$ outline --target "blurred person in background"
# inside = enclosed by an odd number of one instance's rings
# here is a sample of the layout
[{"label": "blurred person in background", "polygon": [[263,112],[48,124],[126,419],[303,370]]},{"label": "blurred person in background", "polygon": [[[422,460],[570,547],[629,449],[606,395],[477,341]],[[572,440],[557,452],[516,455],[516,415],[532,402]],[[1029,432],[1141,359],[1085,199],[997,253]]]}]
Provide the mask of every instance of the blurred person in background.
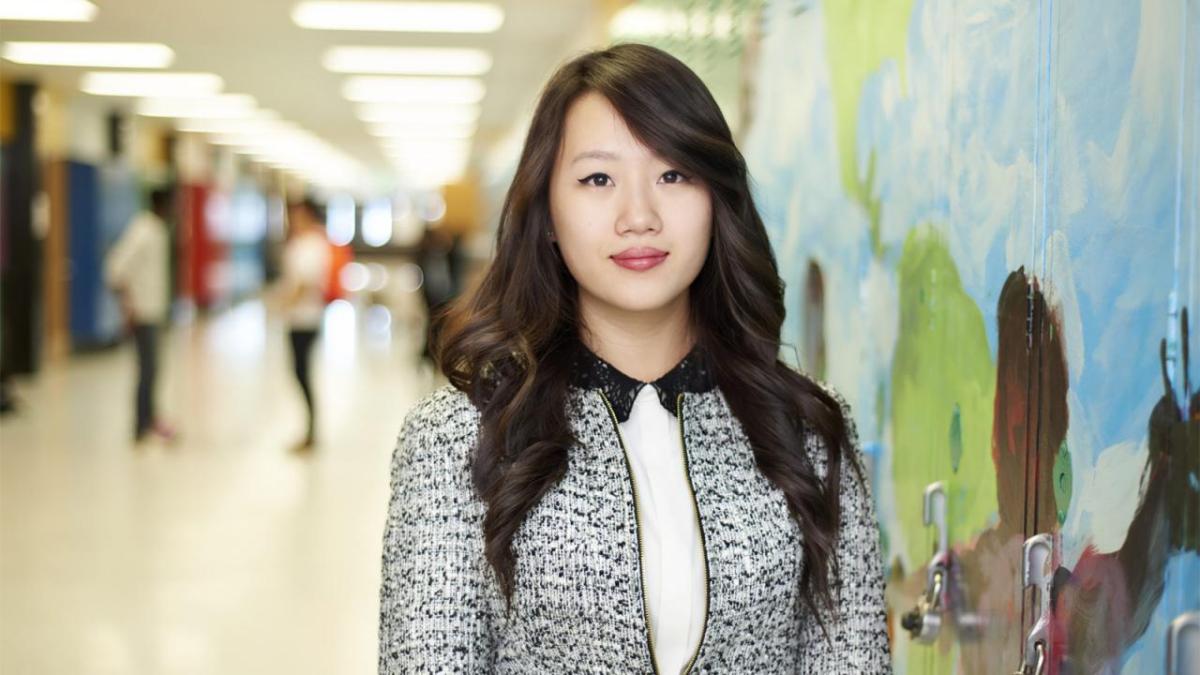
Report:
[{"label": "blurred person in background", "polygon": [[0,365],[0,414],[14,412],[17,408],[17,404],[12,385],[11,377],[4,367]]},{"label": "blurred person in background", "polygon": [[454,274],[453,241],[448,233],[437,227],[427,227],[418,247],[417,262],[422,272],[421,297],[424,302],[428,323],[421,357],[433,367],[434,360],[430,347],[436,340],[436,336],[432,332],[437,324],[433,319],[457,294]]},{"label": "blurred person in background", "polygon": [[298,451],[311,449],[315,443],[315,409],[309,370],[310,353],[318,335],[326,304],[332,257],[332,248],[326,234],[322,207],[310,196],[288,205],[288,237],[284,247],[281,265],[281,281],[295,374],[303,395],[307,412],[307,424],[305,437],[297,446]]},{"label": "blurred person in background", "polygon": [[158,338],[160,327],[168,316],[170,297],[169,274],[169,235],[166,223],[172,203],[171,192],[165,188],[156,188],[149,193],[149,210],[144,209],[135,215],[108,253],[105,260],[105,281],[115,292],[124,319],[126,332],[133,336],[138,366],[138,381],[136,391],[135,443],[154,435],[168,441],[175,439],[175,431],[156,417],[155,388],[158,367]]}]

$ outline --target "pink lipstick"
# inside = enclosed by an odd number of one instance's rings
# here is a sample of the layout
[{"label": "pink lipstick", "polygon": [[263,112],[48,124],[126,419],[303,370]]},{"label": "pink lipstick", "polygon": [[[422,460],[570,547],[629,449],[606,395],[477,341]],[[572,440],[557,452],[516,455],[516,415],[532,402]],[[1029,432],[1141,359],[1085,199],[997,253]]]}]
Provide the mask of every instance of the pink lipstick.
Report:
[{"label": "pink lipstick", "polygon": [[668,253],[652,247],[635,247],[623,251],[610,257],[615,263],[627,269],[638,271],[644,271],[657,266],[665,260]]}]

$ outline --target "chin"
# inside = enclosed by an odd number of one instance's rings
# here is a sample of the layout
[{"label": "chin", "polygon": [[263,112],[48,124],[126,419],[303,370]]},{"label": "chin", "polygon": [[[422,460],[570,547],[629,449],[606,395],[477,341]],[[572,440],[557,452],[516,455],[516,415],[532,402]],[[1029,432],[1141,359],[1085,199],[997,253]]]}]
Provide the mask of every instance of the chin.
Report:
[{"label": "chin", "polygon": [[675,296],[661,297],[657,294],[651,294],[631,292],[630,293],[604,299],[611,306],[625,312],[647,312],[660,310],[670,305]]}]

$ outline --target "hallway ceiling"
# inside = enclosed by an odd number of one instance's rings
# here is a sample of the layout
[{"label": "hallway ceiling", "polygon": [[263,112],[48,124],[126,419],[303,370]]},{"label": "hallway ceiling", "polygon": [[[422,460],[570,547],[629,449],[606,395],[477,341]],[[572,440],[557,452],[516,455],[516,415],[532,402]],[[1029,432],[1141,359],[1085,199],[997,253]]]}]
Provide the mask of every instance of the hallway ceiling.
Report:
[{"label": "hallway ceiling", "polygon": [[[499,31],[488,34],[441,34],[301,29],[290,17],[295,0],[153,0],[96,0],[99,9],[94,20],[87,23],[0,21],[0,43],[23,41],[127,42],[160,42],[174,50],[175,58],[168,71],[215,73],[224,79],[224,92],[254,96],[260,108],[271,109],[373,169],[388,165],[378,139],[367,134],[367,124],[355,116],[356,105],[342,97],[342,85],[349,75],[329,72],[320,63],[327,48],[337,46],[470,47],[488,50],[494,60],[491,70],[481,77],[486,87],[473,152],[478,152],[480,143],[503,133],[530,107],[543,79],[570,51],[593,20],[594,0],[494,0],[506,13]],[[28,66],[2,61],[5,80],[30,76],[63,92],[77,92],[85,67]],[[112,99],[115,104],[133,107],[133,100]]]}]

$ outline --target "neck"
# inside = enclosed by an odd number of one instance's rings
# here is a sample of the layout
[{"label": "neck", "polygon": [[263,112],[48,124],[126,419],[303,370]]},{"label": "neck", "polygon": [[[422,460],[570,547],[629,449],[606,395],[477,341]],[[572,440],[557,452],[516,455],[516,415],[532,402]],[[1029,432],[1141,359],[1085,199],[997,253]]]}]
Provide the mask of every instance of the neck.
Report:
[{"label": "neck", "polygon": [[668,305],[653,311],[629,311],[604,304],[595,298],[580,294],[581,339],[588,348],[626,375],[645,382],[652,382],[668,372],[691,351],[695,341],[690,328],[690,313],[688,297],[685,293]]}]

